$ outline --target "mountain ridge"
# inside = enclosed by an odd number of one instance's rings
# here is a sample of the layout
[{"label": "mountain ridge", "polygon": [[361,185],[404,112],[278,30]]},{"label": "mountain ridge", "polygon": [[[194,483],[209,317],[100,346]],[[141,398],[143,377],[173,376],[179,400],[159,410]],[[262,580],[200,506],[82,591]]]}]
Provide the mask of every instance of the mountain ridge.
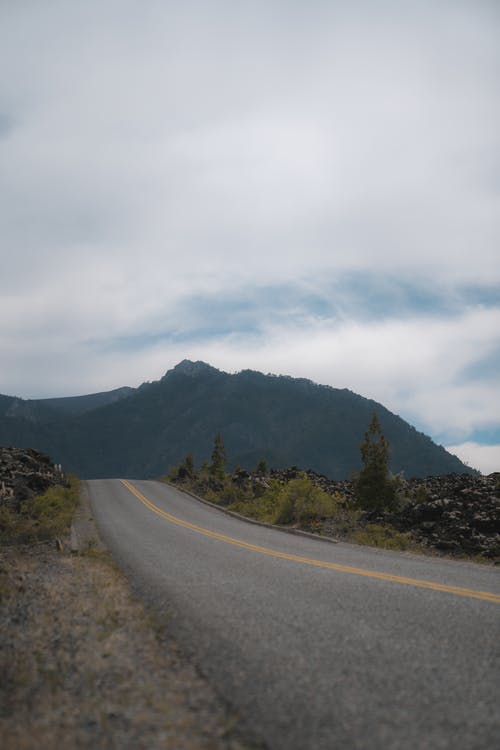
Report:
[{"label": "mountain ridge", "polygon": [[215,433],[221,432],[225,441],[229,467],[253,468],[261,458],[277,469],[293,465],[309,468],[336,479],[347,478],[360,468],[359,446],[373,411],[376,411],[391,448],[391,469],[409,477],[453,473],[475,473],[457,458],[382,405],[344,388],[317,384],[308,379],[243,370],[232,375],[200,361],[182,360],[158,381],[147,382],[136,388],[123,387],[112,391],[73,397],[24,401],[15,397],[0,396],[0,444],[34,448],[45,451],[69,470],[87,478],[117,476],[156,477],[192,451],[198,463],[210,459]]}]

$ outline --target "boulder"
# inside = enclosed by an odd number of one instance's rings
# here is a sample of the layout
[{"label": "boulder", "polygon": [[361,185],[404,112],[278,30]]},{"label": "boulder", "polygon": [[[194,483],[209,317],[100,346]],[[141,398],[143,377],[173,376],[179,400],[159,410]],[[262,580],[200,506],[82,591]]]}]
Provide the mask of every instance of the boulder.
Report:
[{"label": "boulder", "polygon": [[0,506],[7,505],[18,513],[24,501],[32,497],[43,493],[51,486],[66,484],[60,466],[55,466],[47,455],[32,449],[25,449],[0,447]]}]

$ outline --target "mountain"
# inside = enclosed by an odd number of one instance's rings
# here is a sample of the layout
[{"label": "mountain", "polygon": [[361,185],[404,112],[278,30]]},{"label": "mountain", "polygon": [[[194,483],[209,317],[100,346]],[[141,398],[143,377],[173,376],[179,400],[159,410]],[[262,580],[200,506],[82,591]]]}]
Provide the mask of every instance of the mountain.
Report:
[{"label": "mountain", "polygon": [[78,415],[120,400],[127,397],[133,393],[136,389],[129,387],[123,387],[107,392],[102,392],[94,394],[70,397],[49,398],[27,403],[34,403],[53,410],[61,414],[70,415]]},{"label": "mountain", "polygon": [[67,470],[88,478],[122,476],[155,478],[192,451],[197,464],[210,459],[215,433],[222,432],[230,467],[253,468],[261,458],[275,468],[293,465],[311,469],[337,479],[346,478],[361,467],[359,447],[374,409],[391,447],[391,469],[395,472],[404,471],[406,477],[468,472],[473,470],[380,404],[349,391],[286,376],[267,375],[250,370],[230,375],[205,363],[184,360],[158,381],[144,384],[137,389],[129,388],[78,397],[27,401],[0,395],[0,445],[35,448],[47,453]]}]

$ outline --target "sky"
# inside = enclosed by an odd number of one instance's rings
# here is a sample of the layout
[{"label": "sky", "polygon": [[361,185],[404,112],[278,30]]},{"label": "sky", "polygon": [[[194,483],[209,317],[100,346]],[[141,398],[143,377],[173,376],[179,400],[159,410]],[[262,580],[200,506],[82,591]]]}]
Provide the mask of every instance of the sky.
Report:
[{"label": "sky", "polygon": [[500,469],[500,4],[494,0],[308,0],[181,0],[0,1],[0,393],[27,398],[74,395],[156,380],[183,358],[200,359],[229,372],[250,369],[307,378],[374,398],[484,473]]}]

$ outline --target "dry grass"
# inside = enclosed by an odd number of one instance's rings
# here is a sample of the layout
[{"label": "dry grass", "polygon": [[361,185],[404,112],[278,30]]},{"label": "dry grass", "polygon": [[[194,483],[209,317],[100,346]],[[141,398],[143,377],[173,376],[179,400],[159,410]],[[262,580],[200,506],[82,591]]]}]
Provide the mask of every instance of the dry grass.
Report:
[{"label": "dry grass", "polygon": [[0,506],[0,542],[6,544],[31,543],[38,541],[51,539],[65,534],[70,526],[73,515],[79,503],[80,485],[79,479],[71,475],[68,486],[55,485],[49,488],[42,494],[25,500],[18,505],[11,506],[5,502]]},{"label": "dry grass", "polygon": [[243,747],[233,728],[237,723],[217,699],[210,687],[182,657],[174,644],[165,637],[162,641],[147,612],[131,595],[127,583],[106,555],[98,552],[82,555],[59,553],[48,544],[29,548],[11,548],[0,554],[0,623],[2,634],[0,653],[0,746],[6,750],[21,750],[89,748],[145,749],[170,748],[177,750],[236,750]]}]

